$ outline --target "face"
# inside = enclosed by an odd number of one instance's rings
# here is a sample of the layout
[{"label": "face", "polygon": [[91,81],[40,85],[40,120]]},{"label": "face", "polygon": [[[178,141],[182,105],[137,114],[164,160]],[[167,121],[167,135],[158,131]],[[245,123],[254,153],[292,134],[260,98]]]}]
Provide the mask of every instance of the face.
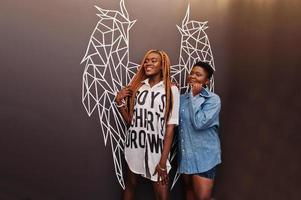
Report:
[{"label": "face", "polygon": [[194,66],[191,71],[188,77],[188,79],[187,79],[189,84],[197,83],[205,85],[208,85],[209,84],[209,80],[207,76],[208,76],[206,71],[201,67],[197,66]]},{"label": "face", "polygon": [[145,72],[146,76],[154,76],[161,75],[162,68],[161,63],[161,55],[155,52],[153,52],[148,54],[143,65]]}]

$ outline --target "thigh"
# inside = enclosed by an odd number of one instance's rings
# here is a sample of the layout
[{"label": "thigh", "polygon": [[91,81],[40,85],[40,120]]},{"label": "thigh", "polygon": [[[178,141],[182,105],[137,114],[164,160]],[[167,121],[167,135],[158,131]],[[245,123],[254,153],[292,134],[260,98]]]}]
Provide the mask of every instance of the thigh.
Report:
[{"label": "thigh", "polygon": [[192,175],[182,174],[181,177],[182,175],[182,179],[184,184],[186,188],[192,188]]},{"label": "thigh", "polygon": [[126,178],[125,183],[126,181],[126,186],[131,186],[129,187],[134,186],[135,186],[137,182],[138,176],[138,175],[131,171],[127,165],[126,170]]},{"label": "thigh", "polygon": [[133,200],[135,197],[135,193],[136,185],[138,177],[138,175],[137,175],[130,170],[128,166],[127,165],[126,173],[125,186],[125,190],[123,190],[123,194],[122,199],[125,200]]},{"label": "thigh", "polygon": [[195,199],[194,196],[192,185],[192,175],[182,174],[181,177],[182,175],[183,184],[184,182],[185,195],[185,199],[188,200],[193,200]]},{"label": "thigh", "polygon": [[160,183],[162,182],[152,182],[153,186],[154,193],[156,198],[156,200],[169,200],[169,185],[167,184],[163,185],[163,184]]},{"label": "thigh", "polygon": [[209,178],[203,177],[196,174],[192,176],[192,182],[194,194],[197,199],[210,199],[214,183],[214,180]]}]

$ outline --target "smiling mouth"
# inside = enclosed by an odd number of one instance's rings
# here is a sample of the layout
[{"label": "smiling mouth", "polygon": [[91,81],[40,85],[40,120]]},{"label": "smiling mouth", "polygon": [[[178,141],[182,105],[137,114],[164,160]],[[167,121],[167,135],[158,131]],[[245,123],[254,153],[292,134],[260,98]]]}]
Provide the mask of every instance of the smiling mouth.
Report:
[{"label": "smiling mouth", "polygon": [[152,70],[154,68],[150,67],[146,67],[145,70],[148,71]]}]

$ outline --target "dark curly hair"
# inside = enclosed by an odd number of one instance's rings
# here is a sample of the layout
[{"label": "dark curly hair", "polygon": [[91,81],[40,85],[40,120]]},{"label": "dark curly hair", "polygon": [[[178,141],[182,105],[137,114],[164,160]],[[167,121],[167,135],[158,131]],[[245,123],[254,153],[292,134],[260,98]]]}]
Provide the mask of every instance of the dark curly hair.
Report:
[{"label": "dark curly hair", "polygon": [[195,67],[197,66],[202,68],[207,72],[207,76],[209,80],[212,76],[214,72],[214,70],[210,64],[207,62],[199,61],[197,62],[192,66]]}]

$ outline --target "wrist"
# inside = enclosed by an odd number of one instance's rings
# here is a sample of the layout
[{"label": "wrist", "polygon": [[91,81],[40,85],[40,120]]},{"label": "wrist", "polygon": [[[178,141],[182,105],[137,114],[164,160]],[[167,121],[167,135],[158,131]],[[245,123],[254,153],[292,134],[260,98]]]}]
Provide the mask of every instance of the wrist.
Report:
[{"label": "wrist", "polygon": [[115,100],[115,104],[119,106],[122,105],[122,101],[119,101]]},{"label": "wrist", "polygon": [[122,101],[123,100],[119,98],[115,98],[115,103],[119,105],[123,103]]},{"label": "wrist", "polygon": [[160,167],[165,168],[166,168],[166,160],[160,160],[158,164]]},{"label": "wrist", "polygon": [[126,104],[125,100],[123,99],[115,98],[114,103],[115,104],[117,108],[121,108],[125,106]]},{"label": "wrist", "polygon": [[166,165],[164,166],[160,165],[160,163],[158,163],[157,166],[161,171],[166,171],[167,170]]}]

